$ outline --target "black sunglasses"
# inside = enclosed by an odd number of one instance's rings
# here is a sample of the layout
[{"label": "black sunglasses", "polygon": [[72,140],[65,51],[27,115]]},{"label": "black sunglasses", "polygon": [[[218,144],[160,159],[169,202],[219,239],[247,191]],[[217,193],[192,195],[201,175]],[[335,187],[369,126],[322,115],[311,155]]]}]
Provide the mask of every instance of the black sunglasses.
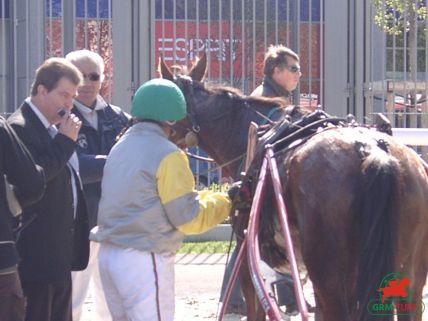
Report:
[{"label": "black sunglasses", "polygon": [[300,72],[300,70],[301,70],[299,66],[293,65],[291,66],[285,66],[285,69],[289,70],[290,72],[295,73]]},{"label": "black sunglasses", "polygon": [[85,79],[89,79],[91,81],[99,81],[100,79],[100,75],[98,73],[94,72],[90,73],[87,75],[86,74],[82,72],[83,78]]}]

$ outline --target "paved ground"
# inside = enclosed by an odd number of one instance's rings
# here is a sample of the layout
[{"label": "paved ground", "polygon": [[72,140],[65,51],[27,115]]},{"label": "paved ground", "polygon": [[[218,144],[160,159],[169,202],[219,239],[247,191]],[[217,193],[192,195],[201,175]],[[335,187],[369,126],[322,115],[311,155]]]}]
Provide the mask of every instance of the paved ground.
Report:
[{"label": "paved ground", "polygon": [[[176,316],[175,321],[195,321],[199,320],[206,321],[213,321],[217,320],[217,312],[219,308],[218,300],[223,277],[226,259],[226,255],[217,254],[209,255],[205,254],[199,255],[190,254],[188,255],[178,255],[176,261]],[[91,316],[91,301],[88,297],[82,321],[95,321]],[[313,293],[309,284],[304,290],[305,296],[308,301],[313,304]],[[228,315],[223,321],[242,321],[246,319],[238,315]],[[426,306],[428,306],[428,286],[426,286],[424,293],[424,301]],[[424,313],[423,321],[428,321],[428,312]],[[300,317],[293,317],[292,321],[300,320]],[[313,321],[313,317],[309,320]]]}]

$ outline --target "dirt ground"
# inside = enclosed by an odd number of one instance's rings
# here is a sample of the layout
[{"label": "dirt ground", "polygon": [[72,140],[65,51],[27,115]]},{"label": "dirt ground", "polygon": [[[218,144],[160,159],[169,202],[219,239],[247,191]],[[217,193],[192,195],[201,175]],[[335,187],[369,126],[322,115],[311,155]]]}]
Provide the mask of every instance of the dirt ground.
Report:
[{"label": "dirt ground", "polygon": [[[187,255],[178,255],[176,261],[176,313],[175,321],[214,321],[218,319],[217,315],[220,309],[219,300],[219,296],[225,267],[226,255],[216,254],[210,255],[206,254],[198,255],[189,254]],[[90,297],[85,304],[85,310],[81,321],[99,321],[93,319],[91,312],[92,309]],[[304,294],[309,303],[313,304],[313,295],[311,286],[309,284],[304,287]],[[239,315],[231,314],[225,316],[224,321],[245,321],[246,318]],[[424,293],[424,301],[426,308],[428,305],[428,286],[425,286]],[[428,311],[423,314],[423,321],[428,321]],[[300,320],[299,316],[291,317],[291,321],[295,321]],[[313,321],[313,315],[311,315],[310,321]]]}]

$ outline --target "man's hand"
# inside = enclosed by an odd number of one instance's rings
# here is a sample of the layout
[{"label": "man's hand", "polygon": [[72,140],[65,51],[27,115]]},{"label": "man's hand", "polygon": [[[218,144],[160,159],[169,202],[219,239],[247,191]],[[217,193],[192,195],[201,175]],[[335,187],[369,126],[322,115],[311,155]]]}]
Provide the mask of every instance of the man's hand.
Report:
[{"label": "man's hand", "polygon": [[78,117],[73,114],[71,114],[67,117],[63,117],[60,122],[59,125],[59,133],[60,133],[68,137],[74,141],[76,141],[78,136],[78,133],[81,127],[82,123],[79,119]]}]

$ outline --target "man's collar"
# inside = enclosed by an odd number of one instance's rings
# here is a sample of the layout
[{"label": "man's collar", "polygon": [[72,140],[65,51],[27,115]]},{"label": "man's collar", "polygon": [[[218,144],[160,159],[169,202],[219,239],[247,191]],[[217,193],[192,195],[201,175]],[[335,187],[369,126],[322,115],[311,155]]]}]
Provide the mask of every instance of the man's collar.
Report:
[{"label": "man's collar", "polygon": [[95,111],[104,109],[108,105],[103,98],[99,95],[98,94],[95,106],[93,109],[87,106],[75,99],[74,102],[74,104],[77,108],[82,114],[89,114]]},{"label": "man's collar", "polygon": [[34,105],[35,104],[31,101],[31,97],[27,97],[25,100],[25,101],[30,107],[42,123],[43,124],[45,128],[49,128],[51,125],[51,124],[48,120],[42,113],[38,108],[38,107]]},{"label": "man's collar", "polygon": [[263,79],[263,83],[267,84],[273,90],[277,96],[282,96],[288,98],[291,94],[290,92],[286,90],[275,82],[271,77],[265,75]]}]

